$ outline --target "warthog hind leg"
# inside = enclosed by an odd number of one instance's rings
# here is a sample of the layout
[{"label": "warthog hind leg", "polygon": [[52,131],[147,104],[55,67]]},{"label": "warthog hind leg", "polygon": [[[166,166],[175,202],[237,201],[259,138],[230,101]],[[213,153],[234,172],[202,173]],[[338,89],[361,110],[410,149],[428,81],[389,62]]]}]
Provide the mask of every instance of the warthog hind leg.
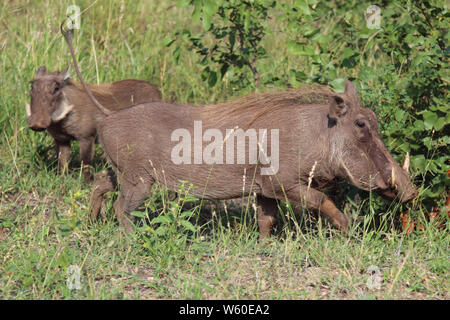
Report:
[{"label": "warthog hind leg", "polygon": [[133,222],[134,218],[129,214],[134,211],[135,211],[148,195],[151,189],[153,182],[147,181],[142,181],[135,185],[124,180],[125,181],[121,181],[120,188],[121,189],[119,198],[116,201],[114,205],[116,216],[122,229],[128,233],[131,233],[133,230]]},{"label": "warthog hind leg", "polygon": [[275,221],[275,216],[278,210],[277,203],[276,199],[267,198],[263,196],[257,195],[257,220],[259,228],[261,238],[269,237],[272,226]]}]

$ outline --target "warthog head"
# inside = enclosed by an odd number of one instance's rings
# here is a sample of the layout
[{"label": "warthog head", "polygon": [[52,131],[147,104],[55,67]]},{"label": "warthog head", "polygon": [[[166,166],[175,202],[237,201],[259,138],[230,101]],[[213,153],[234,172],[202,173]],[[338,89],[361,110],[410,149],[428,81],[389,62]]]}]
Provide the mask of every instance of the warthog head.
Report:
[{"label": "warthog head", "polygon": [[409,201],[417,195],[417,191],[411,182],[408,174],[409,156],[406,160],[403,168],[394,160],[382,141],[378,133],[378,124],[376,115],[371,109],[361,107],[353,84],[347,80],[344,95],[330,97],[329,127],[335,127],[330,138],[332,159],[337,169],[337,174],[359,188],[366,190],[373,190],[390,199],[398,198],[402,202]]},{"label": "warthog head", "polygon": [[62,90],[65,85],[68,78],[68,69],[61,72],[46,72],[45,66],[41,66],[35,74],[30,93],[31,101],[31,105],[26,104],[27,121],[31,130],[40,131],[47,129],[52,122],[57,122],[63,119],[65,115],[72,109],[65,105],[68,103]]}]

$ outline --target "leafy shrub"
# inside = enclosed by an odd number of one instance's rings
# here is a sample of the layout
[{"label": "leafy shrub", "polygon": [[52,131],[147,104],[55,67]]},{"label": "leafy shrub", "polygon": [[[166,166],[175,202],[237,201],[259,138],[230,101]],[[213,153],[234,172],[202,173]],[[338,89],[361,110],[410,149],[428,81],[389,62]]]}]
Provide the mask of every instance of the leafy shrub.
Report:
[{"label": "leafy shrub", "polygon": [[[193,22],[201,21],[205,31],[214,37],[215,41],[211,47],[205,46],[204,41],[205,34],[193,35],[187,30],[183,30],[182,35],[189,40],[194,50],[203,57],[201,64],[206,65],[203,70],[202,77],[211,87],[215,85],[220,74],[221,79],[230,69],[235,73],[234,84],[257,87],[259,82],[259,74],[256,64],[257,60],[265,56],[266,51],[261,45],[261,41],[266,32],[268,10],[276,4],[274,0],[255,0],[251,1],[231,0],[224,1],[208,0],[177,1],[181,7],[190,4],[194,7],[193,14]],[[218,65],[219,71],[211,69],[207,62]],[[248,76],[250,70],[252,77]]]}]

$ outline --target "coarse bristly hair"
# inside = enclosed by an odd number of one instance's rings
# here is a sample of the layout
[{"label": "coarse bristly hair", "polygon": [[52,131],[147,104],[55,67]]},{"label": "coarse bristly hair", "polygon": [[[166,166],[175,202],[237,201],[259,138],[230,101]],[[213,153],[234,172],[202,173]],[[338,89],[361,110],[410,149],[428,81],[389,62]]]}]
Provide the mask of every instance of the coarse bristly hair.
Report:
[{"label": "coarse bristly hair", "polygon": [[317,104],[321,104],[328,103],[331,96],[342,96],[325,86],[311,85],[295,89],[288,89],[280,91],[270,90],[260,93],[253,93],[227,102],[215,104],[203,105],[201,113],[205,119],[215,119],[216,124],[226,120],[232,115],[251,115],[250,119],[247,123],[245,127],[250,126],[256,119],[269,112],[273,112],[279,109],[289,107],[295,107],[300,105]]}]

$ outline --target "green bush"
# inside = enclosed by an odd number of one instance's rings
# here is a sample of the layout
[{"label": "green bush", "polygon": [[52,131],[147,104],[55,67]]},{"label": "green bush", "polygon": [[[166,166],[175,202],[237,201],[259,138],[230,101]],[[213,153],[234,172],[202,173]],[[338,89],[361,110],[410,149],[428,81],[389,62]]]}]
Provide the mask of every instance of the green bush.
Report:
[{"label": "green bush", "polygon": [[[229,69],[234,74],[233,84],[239,86],[250,86],[254,88],[258,87],[259,81],[259,72],[256,64],[257,60],[265,56],[267,51],[261,46],[261,41],[267,31],[267,14],[269,9],[275,6],[276,2],[272,0],[245,1],[237,0],[218,1],[214,0],[187,0],[185,1],[178,1],[178,5],[182,7],[190,4],[194,7],[192,17],[193,21],[198,23],[201,19],[204,30],[214,38],[214,43],[210,46],[205,45],[203,33],[194,35],[186,29],[179,33],[189,40],[192,49],[204,58],[199,62],[205,66],[202,73],[202,78],[211,87],[217,83],[219,74],[222,79]],[[217,64],[219,71],[211,69],[207,62]]]}]

